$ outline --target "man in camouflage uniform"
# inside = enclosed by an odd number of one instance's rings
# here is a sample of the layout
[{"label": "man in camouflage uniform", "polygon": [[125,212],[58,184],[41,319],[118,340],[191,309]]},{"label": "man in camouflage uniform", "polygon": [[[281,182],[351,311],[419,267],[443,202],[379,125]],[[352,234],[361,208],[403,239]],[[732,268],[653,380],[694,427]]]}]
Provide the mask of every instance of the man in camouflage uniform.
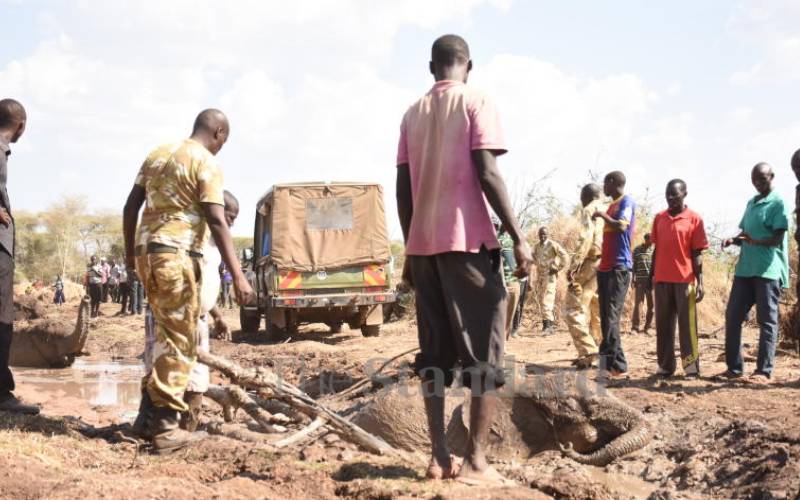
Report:
[{"label": "man in camouflage uniform", "polygon": [[578,353],[578,358],[572,363],[580,368],[590,368],[599,351],[598,345],[601,340],[599,305],[597,291],[596,268],[601,255],[603,224],[602,219],[592,219],[592,214],[598,210],[605,210],[601,198],[601,187],[595,184],[586,184],[581,191],[581,202],[582,206],[578,215],[581,227],[576,248],[571,260],[571,266],[567,276],[569,282],[566,299],[566,319],[572,339]]},{"label": "man in camouflage uniform", "polygon": [[537,268],[537,289],[539,296],[539,307],[542,319],[542,331],[551,333],[554,328],[554,316],[553,312],[555,304],[557,277],[558,273],[568,264],[568,255],[562,246],[548,237],[548,231],[546,227],[541,227],[538,232],[540,242],[535,246],[533,252],[534,262]]},{"label": "man in camouflage uniform", "polygon": [[[232,269],[237,299],[240,303],[251,301],[253,293],[237,259],[223,209],[222,173],[214,158],[227,140],[229,128],[226,116],[218,110],[209,109],[199,113],[191,137],[180,142],[159,147],[149,154],[140,170],[125,206],[123,222],[126,252],[126,266],[132,270],[134,266],[146,290],[155,322],[156,341],[153,351],[153,366],[143,381],[144,388],[142,401],[135,426],[141,434],[152,437],[155,452],[172,452],[196,440],[201,436],[180,429],[178,415],[188,409],[183,399],[191,371],[196,361],[197,343],[197,324],[200,313],[199,283],[201,278],[200,261],[210,231],[225,263]],[[136,228],[139,209],[146,202],[138,234]]]}]

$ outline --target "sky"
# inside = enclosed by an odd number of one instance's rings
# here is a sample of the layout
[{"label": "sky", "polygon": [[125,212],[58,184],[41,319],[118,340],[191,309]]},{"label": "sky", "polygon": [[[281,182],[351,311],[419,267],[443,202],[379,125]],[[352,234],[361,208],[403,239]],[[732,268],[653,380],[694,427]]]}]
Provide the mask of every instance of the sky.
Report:
[{"label": "sky", "polygon": [[498,161],[513,196],[548,172],[547,186],[567,208],[578,200],[578,186],[589,179],[589,172],[625,171],[629,193],[661,210],[666,181],[680,177],[688,183],[688,202],[714,231],[732,233],[753,190],[748,174],[755,163],[766,160],[776,168],[776,188],[792,210],[795,181],[789,166],[790,156],[800,145],[797,87],[800,69],[800,3],[789,0],[732,2],[722,0],[655,2],[628,1],[444,0],[241,0],[225,2],[202,0],[52,0],[0,0],[3,25],[0,47],[0,96],[17,98],[28,108],[28,130],[12,150],[8,186],[14,210],[41,210],[65,195],[85,195],[93,209],[121,210],[141,162],[153,147],[187,137],[198,110],[217,106],[229,115],[232,136],[219,155],[227,188],[239,197],[243,209],[233,233],[251,235],[255,202],[275,183],[302,181],[365,181],[383,184],[391,237],[401,238],[394,200],[395,161],[399,126],[404,111],[434,83],[427,67],[432,41],[441,34],[458,33],[469,42],[474,65],[469,83],[487,92],[497,103],[510,152]]}]

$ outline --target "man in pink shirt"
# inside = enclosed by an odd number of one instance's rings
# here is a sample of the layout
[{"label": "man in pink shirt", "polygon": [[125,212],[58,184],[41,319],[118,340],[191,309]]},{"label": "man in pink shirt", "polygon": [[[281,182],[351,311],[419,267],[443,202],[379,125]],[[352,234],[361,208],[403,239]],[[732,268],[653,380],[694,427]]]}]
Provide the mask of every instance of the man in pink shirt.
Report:
[{"label": "man in pink shirt", "polygon": [[[501,272],[499,248],[489,213],[491,207],[513,240],[518,276],[527,276],[532,262],[531,252],[517,223],[501,176],[496,165],[496,156],[506,152],[496,109],[488,97],[465,84],[472,65],[466,41],[455,35],[445,35],[434,41],[429,69],[436,79],[432,89],[408,109],[402,120],[397,162],[397,196],[399,216],[406,244],[406,262],[404,276],[416,291],[420,352],[415,361],[415,370],[421,379],[432,444],[432,457],[427,474],[430,478],[456,478],[465,482],[501,482],[505,480],[485,461],[484,448],[496,405],[496,388],[504,383],[501,364],[503,355],[506,293]],[[461,364],[461,381],[472,390],[469,443],[460,471],[446,445],[444,421],[444,387],[452,384],[454,367]]]}]

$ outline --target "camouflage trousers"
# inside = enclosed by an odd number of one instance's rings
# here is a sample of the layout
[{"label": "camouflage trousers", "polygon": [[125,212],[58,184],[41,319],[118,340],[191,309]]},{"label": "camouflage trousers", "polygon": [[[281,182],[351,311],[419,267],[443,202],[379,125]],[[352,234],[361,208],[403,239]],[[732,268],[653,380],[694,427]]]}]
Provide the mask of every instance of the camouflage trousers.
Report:
[{"label": "camouflage trousers", "polygon": [[[156,341],[156,333],[155,319],[151,309],[148,305],[145,312],[145,345],[143,355],[145,373],[149,373],[153,365],[153,354]],[[190,374],[186,390],[193,392],[206,393],[210,384],[210,371],[208,366],[202,363],[196,362]],[[210,352],[210,344],[209,325],[206,317],[201,316],[198,320],[197,330],[198,346],[198,351]]]},{"label": "camouflage trousers", "polygon": [[579,357],[598,353],[598,345],[601,340],[599,305],[597,290],[596,270],[593,263],[586,262],[575,275],[568,287],[566,298],[566,321]]},{"label": "camouflage trousers", "polygon": [[554,321],[554,311],[556,295],[557,275],[553,275],[549,273],[549,269],[539,269],[537,273],[537,283],[538,305],[539,310],[542,320]]},{"label": "camouflage trousers", "polygon": [[138,256],[136,261],[137,273],[144,284],[153,318],[152,326],[155,336],[152,351],[152,365],[145,377],[144,384],[154,405],[158,407],[167,407],[181,412],[189,410],[182,397],[187,388],[190,374],[196,362],[196,354],[198,343],[197,328],[200,310],[199,297],[199,263],[183,251],[176,253],[157,253]]}]

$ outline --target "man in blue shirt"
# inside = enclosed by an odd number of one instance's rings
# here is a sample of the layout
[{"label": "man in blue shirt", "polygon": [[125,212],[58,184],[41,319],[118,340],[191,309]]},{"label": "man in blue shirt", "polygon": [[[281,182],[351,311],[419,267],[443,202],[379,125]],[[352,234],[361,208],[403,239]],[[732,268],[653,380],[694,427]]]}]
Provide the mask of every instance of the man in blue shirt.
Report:
[{"label": "man in blue shirt", "polygon": [[772,375],[778,331],[778,305],[781,291],[789,286],[787,243],[788,216],[784,201],[772,188],[774,173],[771,166],[765,163],[758,163],[751,171],[751,181],[759,194],[749,200],[740,224],[740,234],[723,242],[723,248],[733,245],[741,245],[741,252],[735,271],[734,279],[726,312],[726,341],[725,346],[727,370],[721,375],[726,378],[737,378],[743,375],[743,361],[741,351],[741,336],[742,324],[751,307],[755,304],[760,333],[756,370],[748,380],[755,383],[767,383]]},{"label": "man in blue shirt", "polygon": [[602,379],[622,376],[627,370],[627,363],[620,336],[620,319],[630,282],[633,265],[631,246],[634,234],[636,205],[633,199],[624,193],[626,178],[622,172],[614,171],[604,177],[603,193],[613,199],[606,212],[596,210],[592,217],[602,219],[604,223],[601,257],[597,273],[599,306],[600,310],[602,337],[599,353],[599,362]]}]

